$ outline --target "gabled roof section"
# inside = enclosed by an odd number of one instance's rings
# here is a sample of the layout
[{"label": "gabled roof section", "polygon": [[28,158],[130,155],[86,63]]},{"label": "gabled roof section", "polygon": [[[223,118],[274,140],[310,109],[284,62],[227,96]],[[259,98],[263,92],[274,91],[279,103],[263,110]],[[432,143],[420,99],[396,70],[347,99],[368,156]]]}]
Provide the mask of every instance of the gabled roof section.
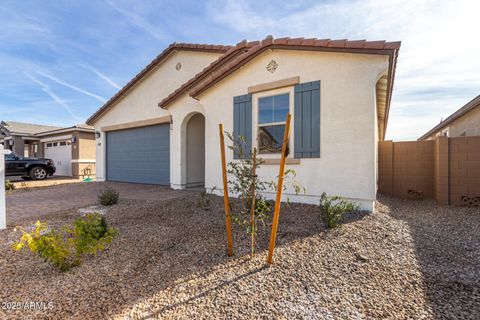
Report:
[{"label": "gabled roof section", "polygon": [[379,139],[383,140],[385,136],[387,125],[395,72],[396,64],[401,42],[372,41],[360,40],[349,40],[345,39],[337,40],[311,38],[307,39],[303,38],[282,38],[274,39],[271,35],[267,37],[241,54],[230,60],[226,63],[222,63],[219,67],[204,70],[202,73],[209,76],[190,91],[190,96],[196,99],[207,90],[268,49],[297,50],[351,53],[389,55],[389,68],[387,78],[387,83],[385,103],[385,109],[382,113],[382,124],[379,124]]},{"label": "gabled roof section", "polygon": [[441,130],[456,120],[478,107],[480,107],[480,95],[479,95],[473,99],[465,105],[452,114],[443,121],[419,138],[418,141],[427,139],[429,137],[435,133]]},{"label": "gabled roof section", "polygon": [[19,122],[11,121],[1,121],[0,125],[6,129],[10,134],[15,135],[34,135],[41,132],[52,130],[57,130],[62,128],[60,127],[50,126]]},{"label": "gabled roof section", "polygon": [[306,50],[317,51],[345,52],[352,53],[377,54],[387,55],[392,54],[396,55],[400,47],[400,42],[373,41],[357,40],[352,41],[344,39],[340,40],[322,39],[312,38],[308,39],[300,38],[281,38],[275,39],[271,36],[267,36],[264,40],[258,42],[258,44],[252,47],[247,51],[234,59],[212,74],[209,79],[193,90],[190,95],[195,98],[212,86],[263,52],[268,49]]},{"label": "gabled roof section", "polygon": [[171,54],[177,50],[188,51],[213,52],[220,53],[224,53],[231,49],[233,46],[219,45],[203,44],[181,43],[173,43],[161,53],[149,64],[142,70],[121,89],[86,121],[87,125],[92,125],[96,119],[97,119],[117,101],[123,96],[133,87]]},{"label": "gabled roof section", "polygon": [[221,67],[221,66],[237,57],[241,54],[245,52],[253,46],[258,45],[259,41],[247,42],[247,40],[243,40],[229,50],[223,55],[213,62],[194,77],[182,85],[159,103],[158,105],[163,108],[167,108],[168,105],[185,92],[199,84],[203,81],[207,79],[209,75],[210,75]]}]

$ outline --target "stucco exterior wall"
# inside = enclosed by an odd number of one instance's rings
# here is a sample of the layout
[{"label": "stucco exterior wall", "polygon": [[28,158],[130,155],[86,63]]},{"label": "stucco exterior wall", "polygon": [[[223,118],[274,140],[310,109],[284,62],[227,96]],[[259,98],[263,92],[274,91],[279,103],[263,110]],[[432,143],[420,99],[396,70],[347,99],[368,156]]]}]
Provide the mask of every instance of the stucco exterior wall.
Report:
[{"label": "stucco exterior wall", "polygon": [[441,132],[447,130],[449,137],[472,136],[480,136],[480,107],[477,107],[451,123],[445,128],[435,133],[428,137],[428,140],[432,140],[441,135]]},{"label": "stucco exterior wall", "polygon": [[75,134],[77,138],[77,143],[72,145],[72,175],[75,177],[79,177],[83,174],[85,169],[88,168],[91,172],[92,176],[95,176],[96,168],[96,149],[95,134],[86,132],[76,132]]},{"label": "stucco exterior wall", "polygon": [[[181,162],[176,151],[180,138],[178,122],[190,112],[195,111],[203,113],[206,119],[205,133],[206,145],[205,173],[206,179],[205,184],[207,188],[216,187],[217,192],[222,193],[221,164],[219,149],[218,124],[222,122],[230,133],[233,129],[233,97],[247,93],[250,86],[298,76],[301,82],[321,80],[321,104],[320,149],[321,157],[317,159],[302,159],[299,165],[286,165],[297,172],[297,179],[306,189],[306,195],[295,196],[290,189],[286,194],[291,200],[318,204],[319,197],[322,192],[332,195],[341,195],[357,201],[365,209],[372,210],[373,204],[376,194],[377,170],[377,127],[375,105],[375,84],[388,67],[388,58],[384,56],[336,53],[272,50],[261,55],[204,93],[197,102],[186,96],[174,102],[169,109],[173,116],[173,127],[171,143],[171,171],[172,188],[180,187],[182,176]],[[253,137],[256,138],[257,99],[261,96],[277,94],[286,92],[290,94],[290,111],[293,116],[293,86],[253,94]],[[263,165],[258,174],[264,179],[275,180],[278,174],[278,165]],[[278,69],[272,74],[264,68],[273,59],[279,64]],[[290,140],[290,158],[293,158],[293,128]],[[232,161],[233,153],[227,149],[227,161]],[[280,155],[262,155],[263,158],[280,158]],[[273,191],[267,196],[274,197]]]},{"label": "stucco exterior wall", "polygon": [[[169,94],[191,78],[221,55],[217,53],[179,50],[171,55],[146,77],[133,88],[108,111],[95,122],[95,130],[101,132],[100,138],[96,139],[96,174],[97,180],[101,181],[105,179],[105,146],[106,134],[100,129],[105,126],[144,120],[169,115],[169,111],[163,109],[158,107],[158,103]],[[177,71],[176,67],[179,62],[182,67]]]},{"label": "stucco exterior wall", "polygon": [[25,141],[23,140],[21,136],[12,136],[12,138],[14,142],[13,149],[12,148],[13,153],[18,154],[16,155],[24,156]]}]

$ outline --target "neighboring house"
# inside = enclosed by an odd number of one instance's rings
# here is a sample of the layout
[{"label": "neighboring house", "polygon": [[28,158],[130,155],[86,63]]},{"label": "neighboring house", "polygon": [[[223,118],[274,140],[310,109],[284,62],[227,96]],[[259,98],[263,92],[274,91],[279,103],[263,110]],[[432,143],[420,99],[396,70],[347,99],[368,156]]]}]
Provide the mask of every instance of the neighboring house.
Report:
[{"label": "neighboring house", "polygon": [[439,136],[459,137],[460,136],[480,136],[480,95],[479,95],[451,115],[418,139],[419,140],[432,140]]},{"label": "neighboring house", "polygon": [[5,148],[11,150],[16,154],[23,157],[37,157],[39,153],[40,138],[35,135],[38,133],[53,130],[60,129],[60,127],[49,126],[34,124],[9,121],[0,121],[0,143],[4,144]]},{"label": "neighboring house", "polygon": [[5,148],[12,150],[16,154],[23,157],[43,157],[53,159],[57,170],[55,175],[62,176],[69,176],[78,177],[95,174],[95,151],[96,153],[94,128],[87,125],[78,125],[66,128],[39,125],[9,121],[2,121],[0,124],[0,143],[4,144]]},{"label": "neighboring house", "polygon": [[[218,124],[223,122],[226,130],[245,137],[249,151],[256,146],[266,161],[258,173],[263,179],[276,180],[286,113],[290,112],[293,116],[287,166],[296,171],[296,178],[306,189],[306,194],[295,196],[291,189],[286,192],[292,201],[317,203],[322,192],[348,197],[361,204],[364,209],[372,210],[377,188],[377,142],[384,139],[387,123],[399,42],[274,38],[270,36],[263,40],[251,42],[243,41],[234,46],[172,44],[93,115],[86,123],[95,126],[97,133],[97,180],[122,181],[168,185],[175,189],[201,185],[221,193],[222,185]],[[228,149],[227,162],[237,156]],[[266,195],[273,197],[273,192]]]}]

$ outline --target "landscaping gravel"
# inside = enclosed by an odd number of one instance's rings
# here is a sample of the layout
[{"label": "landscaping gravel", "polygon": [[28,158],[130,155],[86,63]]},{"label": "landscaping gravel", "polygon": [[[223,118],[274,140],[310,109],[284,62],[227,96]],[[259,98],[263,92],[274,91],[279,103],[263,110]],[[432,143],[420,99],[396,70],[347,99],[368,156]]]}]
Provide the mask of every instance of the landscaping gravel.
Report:
[{"label": "landscaping gravel", "polygon": [[[36,318],[63,319],[75,318],[90,319],[237,319],[398,319],[445,318],[478,319],[480,314],[480,213],[478,208],[441,207],[430,201],[409,201],[380,197],[374,214],[352,214],[342,226],[334,230],[327,230],[319,218],[317,206],[295,204],[282,208],[274,264],[269,267],[265,262],[270,229],[260,231],[257,251],[254,260],[249,259],[249,239],[238,226],[234,228],[235,257],[226,256],[226,241],[222,198],[211,196],[212,204],[210,211],[198,207],[196,198],[190,194],[180,199],[160,201],[144,201],[124,200],[108,209],[105,215],[109,224],[119,230],[119,234],[104,252],[85,260],[83,264],[63,274],[27,252],[15,252],[9,247],[21,234],[12,228],[0,232],[0,287],[0,319]],[[31,302],[46,302],[46,310],[5,310],[6,302]],[[78,210],[46,218],[50,225],[59,226],[69,223],[81,214]],[[33,219],[18,222],[25,227],[32,225]]]}]

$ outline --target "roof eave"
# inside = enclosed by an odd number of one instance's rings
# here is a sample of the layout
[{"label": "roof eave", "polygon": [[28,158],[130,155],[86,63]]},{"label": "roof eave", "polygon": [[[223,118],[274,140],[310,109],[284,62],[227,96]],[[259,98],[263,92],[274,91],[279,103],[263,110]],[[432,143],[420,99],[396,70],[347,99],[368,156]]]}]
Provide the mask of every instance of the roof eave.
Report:
[{"label": "roof eave", "polygon": [[173,43],[168,47],[143,69],[123,87],[110,99],[90,117],[87,119],[86,124],[93,125],[108,109],[125,95],[131,89],[146,76],[152,72],[160,63],[164,61],[173,53],[177,51],[198,51],[202,52],[225,53],[230,46],[212,45],[192,45],[188,46],[181,44]]}]

